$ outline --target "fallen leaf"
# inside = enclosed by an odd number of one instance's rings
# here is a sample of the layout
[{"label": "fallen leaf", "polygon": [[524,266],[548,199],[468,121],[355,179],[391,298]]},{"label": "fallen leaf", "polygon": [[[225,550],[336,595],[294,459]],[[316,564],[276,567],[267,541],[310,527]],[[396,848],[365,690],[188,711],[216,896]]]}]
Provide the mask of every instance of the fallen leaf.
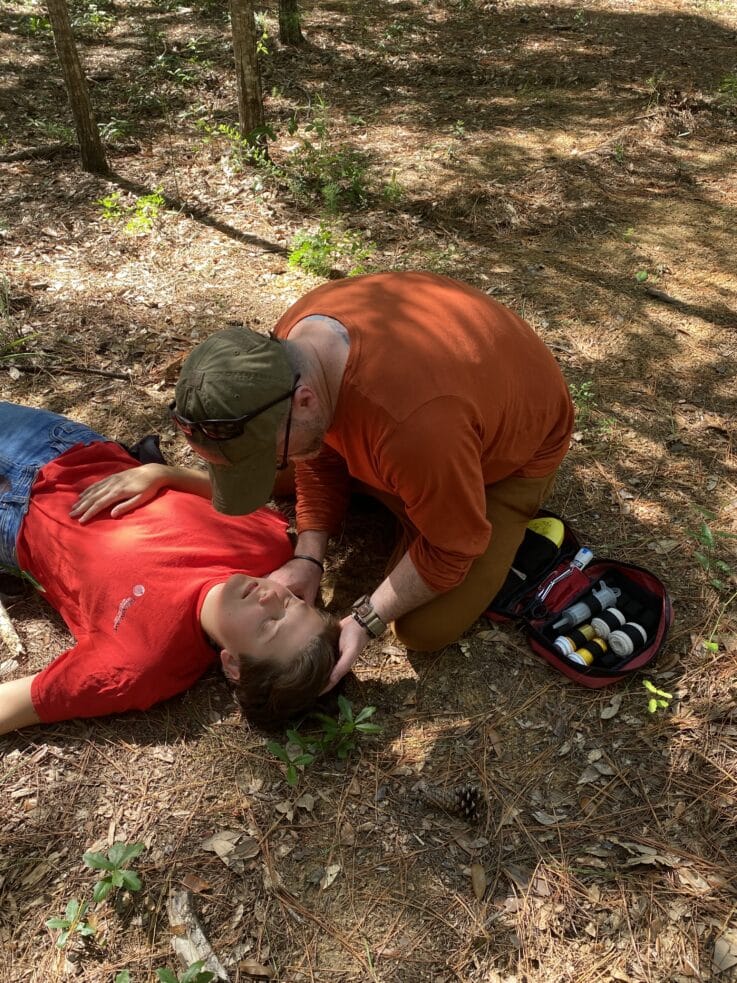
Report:
[{"label": "fallen leaf", "polygon": [[487,880],[485,872],[481,864],[477,863],[473,863],[470,868],[472,888],[474,895],[479,902],[482,899],[487,887]]},{"label": "fallen leaf", "polygon": [[560,820],[554,815],[549,814],[543,811],[537,811],[532,813],[533,816],[541,825],[548,826],[556,825]]},{"label": "fallen leaf", "polygon": [[333,884],[341,870],[341,864],[331,864],[326,867],[325,872],[320,881],[320,886],[321,890],[325,890]]},{"label": "fallen leaf", "polygon": [[212,885],[202,879],[195,874],[189,873],[182,880],[183,886],[196,893],[202,893],[212,889]]},{"label": "fallen leaf", "polygon": [[602,777],[599,771],[594,765],[589,765],[584,771],[578,779],[577,784],[587,784],[598,780]]},{"label": "fallen leaf", "polygon": [[696,872],[687,868],[682,868],[677,871],[678,878],[681,884],[700,894],[707,894],[711,889],[709,882]]},{"label": "fallen leaf", "polygon": [[506,875],[508,879],[520,889],[526,891],[530,881],[530,872],[525,870],[517,865],[510,864],[502,868],[502,872]]},{"label": "fallen leaf", "polygon": [[274,977],[274,971],[271,969],[253,960],[244,960],[238,963],[238,968],[244,973],[253,977],[271,979]]},{"label": "fallen leaf", "polygon": [[310,793],[305,793],[295,800],[294,805],[295,807],[304,809],[306,811],[310,812],[314,809],[315,799]]},{"label": "fallen leaf", "polygon": [[227,866],[232,866],[240,861],[256,857],[260,852],[260,846],[255,838],[233,830],[222,830],[210,837],[202,843],[202,850],[216,853]]},{"label": "fallen leaf", "polygon": [[737,930],[727,930],[715,941],[713,957],[712,961],[714,969],[718,972],[723,972],[737,965]]},{"label": "fallen leaf", "polygon": [[622,700],[623,698],[621,694],[613,696],[608,706],[602,709],[599,719],[606,720],[613,718],[618,712],[621,706]]}]

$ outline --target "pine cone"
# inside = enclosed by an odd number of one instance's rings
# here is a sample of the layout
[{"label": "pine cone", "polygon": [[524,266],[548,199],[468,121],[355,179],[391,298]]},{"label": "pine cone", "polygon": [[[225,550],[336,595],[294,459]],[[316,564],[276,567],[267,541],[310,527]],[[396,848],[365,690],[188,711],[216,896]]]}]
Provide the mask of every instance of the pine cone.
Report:
[{"label": "pine cone", "polygon": [[478,786],[468,783],[448,789],[442,789],[422,783],[418,788],[418,792],[422,801],[449,813],[459,815],[470,821],[478,819],[485,800],[484,794]]}]

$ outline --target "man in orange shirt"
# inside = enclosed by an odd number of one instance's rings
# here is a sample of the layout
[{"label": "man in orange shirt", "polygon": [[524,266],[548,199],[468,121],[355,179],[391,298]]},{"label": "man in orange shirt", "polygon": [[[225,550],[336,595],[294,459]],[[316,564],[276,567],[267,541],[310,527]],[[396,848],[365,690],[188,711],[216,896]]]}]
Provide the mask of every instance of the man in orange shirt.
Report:
[{"label": "man in orange shirt", "polygon": [[[352,479],[387,504],[402,520],[404,531],[386,578],[341,621],[340,659],[330,679],[331,686],[348,671],[370,639],[379,636],[391,621],[398,639],[411,649],[435,650],[457,639],[487,607],[505,580],[527,525],[545,499],[569,444],[574,415],[568,388],[550,351],[523,320],[473,287],[437,275],[409,272],[370,275],[324,284],[287,310],[269,339],[243,328],[230,328],[213,335],[194,350],[184,364],[171,415],[208,466],[214,507],[227,514],[247,513],[264,504],[272,493],[278,461],[296,463],[298,541],[294,557],[272,575],[310,603],[317,593],[329,536],[340,528]],[[211,492],[205,476],[201,476],[203,495]]]}]

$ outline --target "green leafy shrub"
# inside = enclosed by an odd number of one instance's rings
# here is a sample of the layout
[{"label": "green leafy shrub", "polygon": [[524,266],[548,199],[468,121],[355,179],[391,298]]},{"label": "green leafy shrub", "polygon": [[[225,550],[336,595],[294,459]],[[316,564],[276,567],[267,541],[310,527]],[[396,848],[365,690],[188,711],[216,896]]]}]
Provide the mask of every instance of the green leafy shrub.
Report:
[{"label": "green leafy shrub", "polygon": [[296,234],[291,243],[288,262],[290,266],[300,268],[313,275],[326,277],[342,262],[350,263],[349,275],[357,275],[366,271],[365,263],[375,251],[375,244],[364,241],[359,232],[352,230],[344,232],[332,229],[326,223],[321,223],[315,232],[301,231]]},{"label": "green leafy shrub", "polygon": [[358,714],[354,715],[351,703],[341,695],[338,699],[339,712],[337,717],[315,712],[309,716],[320,724],[318,734],[302,735],[294,727],[286,730],[287,741],[283,746],[275,741],[269,741],[267,747],[279,760],[286,764],[286,781],[291,786],[295,786],[301,772],[318,758],[333,754],[343,761],[355,749],[361,736],[381,732],[381,726],[369,721],[376,711],[374,706],[364,707]]},{"label": "green leafy shrub", "polygon": [[70,937],[76,934],[85,937],[94,935],[96,930],[85,918],[89,906],[87,901],[80,902],[75,899],[71,899],[66,906],[64,917],[51,918],[46,921],[46,926],[52,929],[62,929],[56,941],[56,946],[64,949]]},{"label": "green leafy shrub", "polygon": [[145,849],[145,844],[140,842],[129,844],[122,842],[115,842],[106,854],[88,851],[83,856],[84,863],[91,868],[106,872],[96,884],[93,893],[93,901],[98,902],[104,900],[114,889],[123,888],[129,891],[138,892],[141,888],[141,880],[135,871],[128,869],[128,864]]}]

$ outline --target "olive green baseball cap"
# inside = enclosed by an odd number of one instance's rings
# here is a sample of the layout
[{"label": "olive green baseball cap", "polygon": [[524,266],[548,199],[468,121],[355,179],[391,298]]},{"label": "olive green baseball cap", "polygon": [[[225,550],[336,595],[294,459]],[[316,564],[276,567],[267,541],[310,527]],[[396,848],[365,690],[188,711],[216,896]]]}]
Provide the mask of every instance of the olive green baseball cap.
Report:
[{"label": "olive green baseball cap", "polygon": [[[284,346],[277,340],[243,327],[231,327],[214,334],[195,348],[185,360],[175,391],[176,416],[183,418],[179,423],[192,447],[207,463],[213,490],[213,505],[220,512],[230,515],[248,514],[266,503],[270,498],[276,476],[277,436],[280,425],[287,416],[295,383],[295,375],[289,364]],[[257,413],[252,420],[245,422],[241,435],[225,440],[212,440],[195,427],[190,430],[182,422],[196,423],[236,420],[251,413]],[[262,408],[273,402],[273,406],[260,412]]]}]

